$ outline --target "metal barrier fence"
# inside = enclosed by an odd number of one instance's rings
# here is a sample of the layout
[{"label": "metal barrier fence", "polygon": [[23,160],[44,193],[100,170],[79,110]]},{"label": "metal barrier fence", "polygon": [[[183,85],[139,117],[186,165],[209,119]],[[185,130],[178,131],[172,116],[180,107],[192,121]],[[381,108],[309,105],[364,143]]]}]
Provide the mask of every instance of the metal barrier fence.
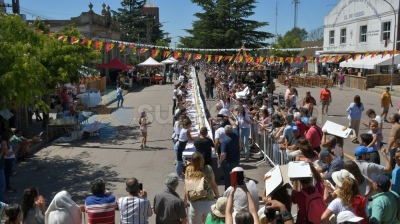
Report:
[{"label": "metal barrier fence", "polygon": [[[252,124],[250,126],[250,142],[257,147],[260,151],[263,159],[253,164],[256,166],[266,163],[272,166],[281,165],[287,164],[289,161],[285,150],[280,150],[278,142],[275,138],[270,131],[262,130],[259,134],[258,129],[258,125],[259,125],[256,121],[252,120]],[[230,107],[235,109],[236,105],[236,101],[231,98],[230,101]]]}]

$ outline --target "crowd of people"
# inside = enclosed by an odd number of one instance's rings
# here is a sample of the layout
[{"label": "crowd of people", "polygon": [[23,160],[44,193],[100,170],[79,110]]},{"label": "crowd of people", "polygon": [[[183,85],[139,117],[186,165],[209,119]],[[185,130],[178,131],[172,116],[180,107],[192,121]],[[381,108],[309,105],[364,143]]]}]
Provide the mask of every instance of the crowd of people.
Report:
[{"label": "crowd of people", "polygon": [[[310,223],[310,220],[320,220],[316,223],[329,223],[333,216],[337,223],[357,220],[363,223],[400,223],[400,219],[396,216],[399,207],[398,202],[400,190],[399,172],[400,168],[400,152],[398,148],[400,141],[399,121],[400,117],[397,113],[389,115],[388,122],[392,123],[392,130],[389,139],[388,147],[383,147],[382,125],[383,119],[371,108],[365,112],[371,120],[365,125],[371,130],[366,133],[359,133],[361,118],[364,113],[364,105],[357,94],[346,110],[349,123],[348,128],[352,129],[351,141],[356,144],[354,152],[355,161],[344,161],[343,138],[331,134],[317,125],[317,118],[311,114],[318,101],[307,91],[300,105],[298,93],[295,87],[289,85],[284,95],[284,103],[276,102],[279,97],[273,94],[273,83],[267,79],[262,82],[262,89],[258,91],[252,87],[251,82],[245,83],[233,72],[213,66],[205,66],[202,71],[205,75],[205,100],[214,98],[217,102],[216,108],[218,115],[208,120],[214,132],[213,146],[209,140],[207,145],[197,145],[196,150],[204,157],[206,151],[214,150],[218,157],[219,164],[223,172],[226,191],[232,188],[231,175],[235,170],[242,169],[240,165],[259,155],[250,153],[255,146],[249,143],[250,134],[265,132],[272,138],[274,155],[272,159],[277,164],[283,164],[279,159],[284,155],[284,163],[295,160],[309,163],[314,178],[305,178],[276,190],[270,195],[264,195],[264,203],[269,204],[271,200],[279,200],[289,212],[292,204],[296,204],[298,208],[296,223]],[[196,141],[184,127],[191,123],[185,116],[181,109],[177,109],[175,127],[177,153],[185,149],[181,142]],[[327,114],[332,98],[331,92],[326,85],[320,92],[319,101],[322,106],[322,113]],[[212,192],[215,175],[209,173],[205,167],[196,169],[206,177],[210,178],[208,191]],[[180,164],[175,171],[181,180],[194,179],[187,172],[183,175],[184,169]],[[202,207],[191,201],[189,213],[203,210],[205,206],[209,213],[210,201]],[[390,94],[387,90],[382,96],[381,103],[384,112],[387,112]],[[308,207],[316,205],[308,199],[316,197],[322,207],[313,213]],[[248,203],[237,211],[245,210],[254,215]],[[285,214],[274,217],[281,223],[286,221]],[[253,216],[253,220],[263,218],[263,212]],[[176,158],[179,164],[182,154],[178,153]],[[242,203],[247,200],[245,195],[239,199]],[[203,160],[211,161],[210,153]],[[205,128],[202,138],[207,138],[207,132]],[[213,191],[214,198],[220,196],[218,192]],[[225,217],[225,222],[230,222],[231,218]],[[246,183],[247,190],[251,193],[249,185]],[[384,159],[382,166],[380,157]],[[179,130],[180,125],[184,128]],[[250,137],[254,140],[255,136]]]},{"label": "crowd of people", "polygon": [[[167,186],[155,195],[152,201],[148,199],[145,185],[136,178],[126,179],[126,196],[118,198],[108,190],[104,179],[96,179],[91,182],[91,194],[87,196],[84,205],[77,205],[66,190],[56,194],[47,208],[45,199],[39,194],[39,190],[33,187],[24,190],[20,205],[0,204],[7,217],[6,223],[48,224],[77,223],[87,222],[92,224],[101,223],[114,223],[115,216],[119,215],[120,223],[148,223],[149,218],[155,216],[156,224],[193,223],[229,223],[245,224],[262,223],[400,223],[400,206],[399,202],[400,186],[400,115],[396,113],[388,115],[388,120],[392,125],[387,147],[382,147],[383,138],[382,129],[385,120],[372,109],[368,109],[365,113],[371,120],[365,124],[370,130],[366,133],[358,133],[365,107],[357,94],[346,110],[348,114],[349,128],[353,129],[352,140],[355,145],[354,150],[355,160],[344,160],[343,138],[331,134],[317,125],[317,119],[313,114],[317,101],[308,91],[301,101],[296,88],[289,85],[283,97],[284,102],[279,102],[279,96],[274,95],[275,86],[272,80],[264,79],[258,92],[251,83],[252,74],[245,84],[239,74],[215,66],[199,65],[193,71],[190,64],[183,64],[178,72],[176,84],[172,94],[173,104],[173,133],[172,138],[175,157],[175,172],[168,175],[163,183]],[[253,142],[260,133],[266,133],[272,140],[273,160],[277,165],[291,161],[303,161],[304,166],[309,166],[313,177],[302,178],[292,181],[271,191],[266,185],[262,193],[262,207],[258,199],[259,194],[256,182],[247,177],[243,165],[263,155]],[[187,91],[191,78],[196,78],[192,72],[196,74],[204,73],[205,77],[204,89],[206,98],[216,100],[217,117],[210,117],[208,121],[213,130],[209,130],[205,127],[200,128],[198,136],[192,135],[192,122],[188,114]],[[4,169],[5,181],[4,188],[12,190],[9,179],[7,185],[7,159],[18,150],[23,150],[25,142],[21,140],[12,145],[13,136],[3,136],[0,165]],[[327,114],[333,96],[326,85],[320,92],[319,101],[322,106],[322,112]],[[142,137],[141,147],[146,149],[147,126],[146,112],[142,112],[140,118]],[[189,142],[193,142],[196,150],[191,156],[189,163],[184,163],[183,154]],[[217,185],[216,169],[222,169],[225,192],[220,192]],[[387,93],[383,96],[381,107],[385,108],[391,93]],[[297,213],[295,219],[291,212],[293,205],[297,205]],[[176,188],[183,184],[183,194],[179,195]],[[21,138],[19,130],[14,136]],[[213,139],[208,135],[209,131],[213,132]],[[219,161],[216,167],[215,158]]]}]

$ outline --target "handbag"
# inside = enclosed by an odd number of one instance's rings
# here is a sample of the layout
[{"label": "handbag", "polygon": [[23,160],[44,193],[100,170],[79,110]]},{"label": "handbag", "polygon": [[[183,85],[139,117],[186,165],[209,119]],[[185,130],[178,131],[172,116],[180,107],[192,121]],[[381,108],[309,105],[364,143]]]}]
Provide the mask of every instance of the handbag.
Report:
[{"label": "handbag", "polygon": [[204,188],[204,177],[203,177],[199,179],[185,179],[185,185],[187,193],[188,199],[190,202],[195,201],[199,199],[205,198],[207,196],[207,192]]}]

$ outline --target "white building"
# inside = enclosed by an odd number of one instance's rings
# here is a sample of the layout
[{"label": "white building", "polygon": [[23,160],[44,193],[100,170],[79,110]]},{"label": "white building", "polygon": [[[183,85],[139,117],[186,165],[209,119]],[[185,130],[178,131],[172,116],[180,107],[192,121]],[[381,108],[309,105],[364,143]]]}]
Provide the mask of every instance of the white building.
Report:
[{"label": "white building", "polygon": [[324,53],[332,53],[339,54],[375,52],[384,51],[391,51],[393,46],[395,23],[395,18],[392,7],[387,2],[391,4],[398,15],[400,0],[372,0],[341,0],[328,15],[324,17]]}]

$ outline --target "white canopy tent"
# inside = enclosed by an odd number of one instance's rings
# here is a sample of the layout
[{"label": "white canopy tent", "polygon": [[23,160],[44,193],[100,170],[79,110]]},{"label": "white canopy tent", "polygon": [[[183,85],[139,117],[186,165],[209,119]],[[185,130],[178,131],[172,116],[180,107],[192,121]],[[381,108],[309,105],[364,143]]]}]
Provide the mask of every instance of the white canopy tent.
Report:
[{"label": "white canopy tent", "polygon": [[341,62],[339,66],[340,67],[352,67],[352,63],[353,63],[360,58],[362,57],[360,56],[358,56],[355,60],[352,58],[350,58],[346,61]]},{"label": "white canopy tent", "polygon": [[161,63],[166,64],[174,64],[178,62],[178,60],[176,60],[172,57],[170,57],[162,61],[161,62]]},{"label": "white canopy tent", "polygon": [[162,63],[158,62],[151,57],[150,56],[147,60],[137,65],[140,66],[154,66],[163,65]]}]

